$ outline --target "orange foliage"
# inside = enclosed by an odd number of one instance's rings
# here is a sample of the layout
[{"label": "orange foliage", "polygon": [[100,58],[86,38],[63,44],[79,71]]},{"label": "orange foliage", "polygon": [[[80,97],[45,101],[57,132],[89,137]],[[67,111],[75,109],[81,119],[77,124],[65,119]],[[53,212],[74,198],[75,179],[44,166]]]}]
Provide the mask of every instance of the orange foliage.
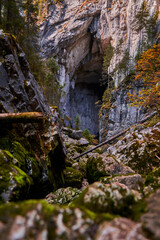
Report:
[{"label": "orange foliage", "polygon": [[136,65],[136,73],[135,80],[143,80],[144,84],[144,88],[141,91],[137,92],[133,92],[133,94],[128,94],[130,99],[132,103],[131,105],[135,105],[140,106],[142,105],[154,108],[156,107],[157,108],[160,103],[160,44],[156,45],[152,45],[154,46],[150,49],[141,54],[141,58],[139,60]]}]

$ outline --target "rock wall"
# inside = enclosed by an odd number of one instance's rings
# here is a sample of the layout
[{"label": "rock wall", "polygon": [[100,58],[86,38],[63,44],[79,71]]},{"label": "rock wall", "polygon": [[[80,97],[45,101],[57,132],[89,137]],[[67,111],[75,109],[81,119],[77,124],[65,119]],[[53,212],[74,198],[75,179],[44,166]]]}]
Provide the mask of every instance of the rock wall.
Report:
[{"label": "rock wall", "polygon": [[[55,55],[60,66],[59,79],[64,91],[61,99],[63,113],[73,117],[72,112],[77,110],[75,101],[72,105],[70,101],[70,96],[72,92],[76,92],[78,95],[83,94],[76,86],[79,81],[85,83],[89,82],[99,84],[99,80],[101,77],[102,60],[106,47],[110,44],[117,50],[112,57],[108,71],[108,74],[112,76],[116,88],[118,86],[133,67],[135,62],[135,58],[137,54],[142,41],[146,34],[144,29],[137,33],[135,23],[135,17],[141,7],[143,0],[111,1],[113,0],[64,0],[56,4],[52,2],[49,7],[47,20],[43,23],[41,31],[41,44],[43,57],[51,56]],[[155,0],[147,0],[150,15],[153,16],[159,8],[159,1]],[[127,69],[115,70],[120,62],[123,60],[126,55],[128,56]],[[93,115],[91,115],[86,118],[81,111],[82,125],[84,125],[87,118],[94,119]],[[87,102],[92,102],[89,92],[86,98]],[[81,109],[85,109],[84,104],[80,102],[81,106]],[[157,30],[159,28],[158,21],[157,22]],[[72,118],[72,124],[74,121]]]},{"label": "rock wall", "polygon": [[0,112],[34,112],[32,111],[42,112],[46,114],[50,113],[49,105],[47,103],[39,86],[31,72],[29,65],[27,61],[24,53],[18,44],[13,36],[5,34],[0,30]]},{"label": "rock wall", "polygon": [[[139,122],[144,116],[145,112],[143,108],[142,107],[140,108],[135,106],[131,106],[129,102],[128,101],[128,93],[133,93],[133,91],[140,91],[143,87],[142,83],[138,82],[135,84],[132,83],[134,82],[128,81],[125,83],[121,84],[121,86],[112,92],[111,107],[107,110],[103,109],[102,114],[99,120],[99,140],[101,141],[105,140],[109,137],[118,133],[121,131],[126,129],[132,125]],[[108,116],[107,118],[105,117]]]},{"label": "rock wall", "polygon": [[60,186],[62,187],[64,182],[63,175],[63,170],[65,166],[65,149],[61,137],[60,128],[58,122],[59,116],[53,108],[52,114],[40,87],[32,74],[28,63],[22,50],[17,43],[15,37],[8,34],[5,34],[0,30],[0,113],[7,112],[11,113],[18,112],[43,112],[47,117],[40,123],[35,122],[25,123],[25,113],[23,114],[24,118],[20,122],[16,119],[13,121],[1,121],[0,124],[0,186],[0,203],[3,202],[22,200],[26,198],[41,198],[54,189]]}]

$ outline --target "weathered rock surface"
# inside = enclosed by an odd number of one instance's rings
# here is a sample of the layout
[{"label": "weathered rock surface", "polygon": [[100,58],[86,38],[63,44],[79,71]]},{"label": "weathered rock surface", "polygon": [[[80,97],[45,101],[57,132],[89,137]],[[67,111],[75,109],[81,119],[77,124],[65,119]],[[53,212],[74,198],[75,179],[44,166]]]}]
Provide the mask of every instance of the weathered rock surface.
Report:
[{"label": "weathered rock surface", "polygon": [[105,239],[114,240],[147,240],[147,239],[142,233],[141,224],[134,223],[134,222],[128,219],[124,218],[115,218],[111,223],[105,222],[101,225],[100,226],[96,235],[96,240],[107,240]]},{"label": "weathered rock surface", "polygon": [[[120,86],[120,87],[112,92],[112,97],[111,101],[112,101],[111,107],[107,110],[103,109],[99,122],[99,135],[100,141],[103,141],[110,137],[131,126],[138,122],[143,118],[144,114],[144,110],[139,107],[131,106],[128,100],[128,93],[133,93],[133,91],[138,91],[142,89],[142,84],[138,83],[138,82],[134,84],[128,81]],[[133,87],[128,87],[131,86]],[[108,116],[107,118],[105,117]]]},{"label": "weathered rock surface", "polygon": [[46,114],[46,115],[51,113],[48,105],[39,86],[31,72],[29,65],[27,61],[24,53],[18,44],[13,36],[5,34],[0,30],[0,112],[42,112]]}]

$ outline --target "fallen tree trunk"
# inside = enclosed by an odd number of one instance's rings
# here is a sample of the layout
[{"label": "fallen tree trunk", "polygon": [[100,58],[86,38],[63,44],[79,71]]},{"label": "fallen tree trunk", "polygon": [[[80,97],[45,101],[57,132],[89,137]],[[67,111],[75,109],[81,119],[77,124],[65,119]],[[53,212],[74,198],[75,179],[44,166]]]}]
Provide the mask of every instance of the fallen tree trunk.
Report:
[{"label": "fallen tree trunk", "polygon": [[[88,153],[89,153],[102,146],[113,141],[114,140],[127,132],[129,129],[127,129],[117,134],[105,141],[99,144],[93,148],[87,151],[86,151],[79,155],[73,158],[74,160],[79,158],[83,156]],[[142,123],[146,121],[155,115],[157,113],[156,111],[152,113],[144,118],[137,123]]]},{"label": "fallen tree trunk", "polygon": [[46,118],[43,113],[39,112],[24,112],[22,113],[0,113],[0,123],[32,123],[41,122],[45,121]]}]

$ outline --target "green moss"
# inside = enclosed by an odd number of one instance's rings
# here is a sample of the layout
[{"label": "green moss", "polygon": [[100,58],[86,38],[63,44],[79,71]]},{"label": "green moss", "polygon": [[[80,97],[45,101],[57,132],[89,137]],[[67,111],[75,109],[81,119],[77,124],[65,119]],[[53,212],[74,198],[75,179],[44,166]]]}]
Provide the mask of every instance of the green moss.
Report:
[{"label": "green moss", "polygon": [[87,140],[88,140],[90,144],[92,140],[92,137],[88,129],[84,129],[82,135],[83,133],[83,137]]},{"label": "green moss", "polygon": [[86,167],[86,175],[89,182],[90,183],[94,183],[92,182],[98,181],[99,178],[105,176],[106,176],[105,167],[103,163],[103,161],[101,157],[90,157],[87,162]]},{"label": "green moss", "polygon": [[70,187],[80,188],[82,184],[82,179],[83,177],[80,171],[77,170],[70,167],[67,167],[64,171],[64,177],[65,183],[65,187],[72,186]]},{"label": "green moss", "polygon": [[129,216],[132,220],[137,221],[140,219],[141,215],[145,213],[147,210],[147,201],[144,199],[143,199],[139,201],[132,206],[132,211],[130,216]]},{"label": "green moss", "polygon": [[14,157],[18,160],[18,166],[24,170],[25,170],[26,162],[26,156],[28,153],[25,149],[19,142],[15,141],[12,143],[12,149]]},{"label": "green moss", "polygon": [[16,200],[23,199],[28,195],[30,187],[32,183],[32,179],[24,172],[21,169],[14,165],[13,164],[11,160],[12,156],[11,154],[1,150],[0,153],[0,180],[1,178],[0,185],[0,199],[1,201]]},{"label": "green moss", "polygon": [[147,186],[151,186],[155,191],[155,189],[160,188],[160,167],[156,169],[155,169],[146,176],[145,185]]},{"label": "green moss", "polygon": [[31,178],[39,178],[41,174],[41,169],[38,162],[34,157],[28,156],[26,158],[26,169],[29,175],[33,177]]},{"label": "green moss", "polygon": [[97,148],[97,149],[92,152],[94,152],[100,154],[104,153],[103,152],[103,150],[99,148]]},{"label": "green moss", "polygon": [[25,216],[27,212],[32,211],[30,210],[36,209],[37,205],[39,205],[39,203],[42,207],[42,209],[41,211],[42,215],[46,217],[52,215],[54,211],[57,208],[54,206],[49,204],[44,200],[30,200],[21,202],[17,203],[13,203],[5,204],[0,205],[0,221],[4,222],[4,223],[8,222],[8,219],[13,218],[18,215]]},{"label": "green moss", "polygon": [[11,141],[9,138],[10,137],[0,137],[0,149],[9,150],[10,149]]}]

